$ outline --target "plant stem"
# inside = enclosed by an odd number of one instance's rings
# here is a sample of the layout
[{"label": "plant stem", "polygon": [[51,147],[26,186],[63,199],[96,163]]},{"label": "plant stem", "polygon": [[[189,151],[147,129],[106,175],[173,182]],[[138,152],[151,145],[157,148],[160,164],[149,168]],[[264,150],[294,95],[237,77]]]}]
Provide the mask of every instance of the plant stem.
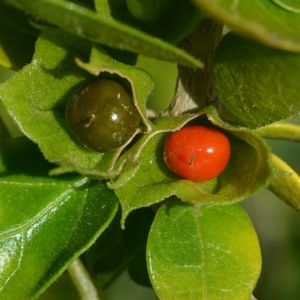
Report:
[{"label": "plant stem", "polygon": [[292,124],[279,122],[263,127],[262,127],[256,130],[256,132],[263,136],[267,138],[275,139],[279,139],[296,141],[300,141],[300,126]]},{"label": "plant stem", "polygon": [[80,296],[81,300],[101,300],[96,288],[93,283],[91,278],[81,261],[77,259],[69,266],[68,271],[70,276]]},{"label": "plant stem", "polygon": [[270,183],[268,188],[288,204],[293,207],[296,211],[300,212],[300,176],[286,163],[276,155],[272,154],[272,162],[278,173],[271,179]]},{"label": "plant stem", "polygon": [[251,300],[257,300],[255,296],[253,294],[250,299]]}]

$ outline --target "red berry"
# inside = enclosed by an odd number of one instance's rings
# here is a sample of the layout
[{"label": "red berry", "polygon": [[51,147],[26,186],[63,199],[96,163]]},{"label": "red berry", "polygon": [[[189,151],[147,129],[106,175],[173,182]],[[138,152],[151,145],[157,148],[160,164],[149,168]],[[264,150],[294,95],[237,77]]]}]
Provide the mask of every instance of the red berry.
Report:
[{"label": "red berry", "polygon": [[224,170],[229,162],[230,154],[230,146],[229,139],[221,132],[214,129],[202,126],[188,126],[182,128],[179,130],[170,134],[165,141],[164,150],[164,158],[167,165],[173,172],[181,177],[192,180],[197,182],[210,180],[220,175]]}]

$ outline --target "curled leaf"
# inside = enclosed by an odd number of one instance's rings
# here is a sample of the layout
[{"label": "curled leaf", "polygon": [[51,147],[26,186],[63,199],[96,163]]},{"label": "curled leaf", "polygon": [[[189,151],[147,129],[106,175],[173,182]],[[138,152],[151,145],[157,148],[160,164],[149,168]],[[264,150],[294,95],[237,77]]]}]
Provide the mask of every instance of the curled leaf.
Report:
[{"label": "curled leaf", "polygon": [[[65,116],[65,104],[74,93],[84,84],[102,71],[108,73],[116,73],[132,83],[135,104],[142,116],[147,130],[151,130],[151,124],[146,115],[146,100],[153,87],[153,83],[150,76],[145,72],[137,68],[118,63],[105,53],[94,49],[92,53],[91,62],[87,64],[78,59],[86,55],[88,48],[85,42],[73,36],[58,30],[46,30],[38,40],[34,57],[32,62],[0,87],[0,97],[8,111],[17,123],[24,134],[37,143],[47,159],[61,166],[60,172],[75,170],[83,174],[104,178],[111,178],[120,173],[122,166],[114,168],[115,163],[123,150],[139,131],[138,129],[129,140],[118,149],[104,153],[95,152],[85,148],[74,139],[66,123]],[[80,65],[89,71],[84,70],[75,63],[75,57]]]},{"label": "curled leaf", "polygon": [[[38,144],[43,153],[48,160],[55,163],[66,166],[71,166],[75,169],[82,170],[87,170],[95,168],[102,159],[103,154],[90,151],[79,145],[72,137],[66,125],[65,120],[64,105],[71,95],[78,89],[78,85],[82,84],[92,76],[78,67],[75,63],[75,58],[83,54],[85,49],[85,44],[80,40],[62,32],[53,30],[45,32],[37,41],[35,54],[32,63],[25,67],[11,78],[0,86],[0,97],[5,107],[14,120],[25,135]],[[64,42],[60,42],[63,37]],[[76,45],[75,49],[72,45]]]},{"label": "curled leaf", "polygon": [[[190,121],[200,116],[198,115],[187,115],[185,120],[184,115],[176,117],[163,118],[155,120],[153,130],[150,134],[144,136],[127,154],[127,162],[120,177],[112,181],[109,187],[113,188],[120,201],[123,213],[122,218],[123,225],[127,216],[132,210],[157,203],[171,196],[176,196],[182,200],[188,202],[195,204],[199,203],[204,204],[227,204],[240,201],[252,195],[261,188],[266,186],[272,173],[270,161],[269,149],[266,144],[261,138],[250,131],[245,129],[237,129],[221,121],[218,117],[214,109],[210,108],[206,112],[209,119],[214,125],[223,128],[229,137],[231,144],[231,159],[229,164],[224,172],[219,178],[205,182],[194,182],[182,179],[173,174],[166,166],[164,162],[163,155],[164,140],[166,136],[166,132],[174,131],[182,127]],[[172,123],[177,125],[172,128]]]},{"label": "curled leaf", "polygon": [[121,63],[111,58],[103,49],[99,48],[93,48],[92,51],[90,61],[89,63],[85,63],[79,60],[77,60],[78,65],[82,68],[94,75],[98,76],[103,73],[115,74],[129,82],[132,90],[133,96],[133,101],[136,107],[140,113],[146,126],[148,130],[151,130],[151,124],[147,117],[146,112],[146,102],[154,87],[153,81],[151,77],[148,73],[143,70],[139,68]]}]

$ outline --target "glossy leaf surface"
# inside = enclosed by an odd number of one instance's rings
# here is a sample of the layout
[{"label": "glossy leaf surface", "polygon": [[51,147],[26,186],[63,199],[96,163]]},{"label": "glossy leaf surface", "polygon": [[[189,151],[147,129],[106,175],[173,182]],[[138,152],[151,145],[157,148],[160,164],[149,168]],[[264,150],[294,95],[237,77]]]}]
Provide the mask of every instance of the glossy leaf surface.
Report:
[{"label": "glossy leaf surface", "polygon": [[195,67],[203,67],[200,62],[185,52],[176,47],[161,40],[153,37],[126,25],[96,13],[84,7],[68,1],[56,0],[24,1],[22,0],[6,0],[4,1],[38,18],[56,25],[70,32],[93,41],[123,50],[127,50],[154,57],[164,60],[168,60]]},{"label": "glossy leaf surface", "polygon": [[0,284],[0,298],[22,300],[35,298],[39,294],[63,272],[71,262],[75,258],[88,248],[108,225],[117,211],[117,201],[113,193],[106,186],[104,182],[90,182],[85,178],[78,176],[49,177],[48,172],[52,166],[44,160],[37,147],[24,138],[8,141],[0,149],[0,170],[1,174],[0,183],[1,189],[0,253],[1,261]]},{"label": "glossy leaf surface", "polygon": [[160,300],[179,300],[183,299],[192,300],[211,300],[215,299],[226,300],[249,300],[261,270],[261,257],[259,243],[254,229],[245,211],[238,206],[192,206],[174,201],[161,207],[156,216],[150,231],[147,247],[147,256],[148,268],[153,286]]},{"label": "glossy leaf surface", "polygon": [[300,78],[300,54],[289,53],[263,46],[240,38],[232,34],[228,34],[221,43],[217,51],[214,63],[214,88],[217,99],[222,105],[221,116],[232,123],[248,127],[254,128],[262,126],[300,114],[300,88],[299,84]]},{"label": "glossy leaf surface", "polygon": [[300,28],[300,15],[298,0],[291,1],[285,0],[245,0],[241,1],[229,0],[193,0],[200,8],[210,13],[210,14],[238,32],[242,34],[258,40],[263,43],[278,48],[296,52],[300,52],[300,38],[299,34]]}]

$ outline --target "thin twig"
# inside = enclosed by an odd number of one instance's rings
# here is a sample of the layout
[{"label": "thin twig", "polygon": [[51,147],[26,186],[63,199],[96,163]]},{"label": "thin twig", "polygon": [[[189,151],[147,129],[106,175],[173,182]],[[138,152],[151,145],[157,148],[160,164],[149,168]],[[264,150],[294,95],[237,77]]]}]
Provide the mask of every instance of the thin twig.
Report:
[{"label": "thin twig", "polygon": [[79,259],[77,259],[69,266],[68,271],[73,283],[77,290],[80,296],[81,300],[101,300],[101,298],[98,293],[97,290],[92,281],[89,274],[82,263]]}]

